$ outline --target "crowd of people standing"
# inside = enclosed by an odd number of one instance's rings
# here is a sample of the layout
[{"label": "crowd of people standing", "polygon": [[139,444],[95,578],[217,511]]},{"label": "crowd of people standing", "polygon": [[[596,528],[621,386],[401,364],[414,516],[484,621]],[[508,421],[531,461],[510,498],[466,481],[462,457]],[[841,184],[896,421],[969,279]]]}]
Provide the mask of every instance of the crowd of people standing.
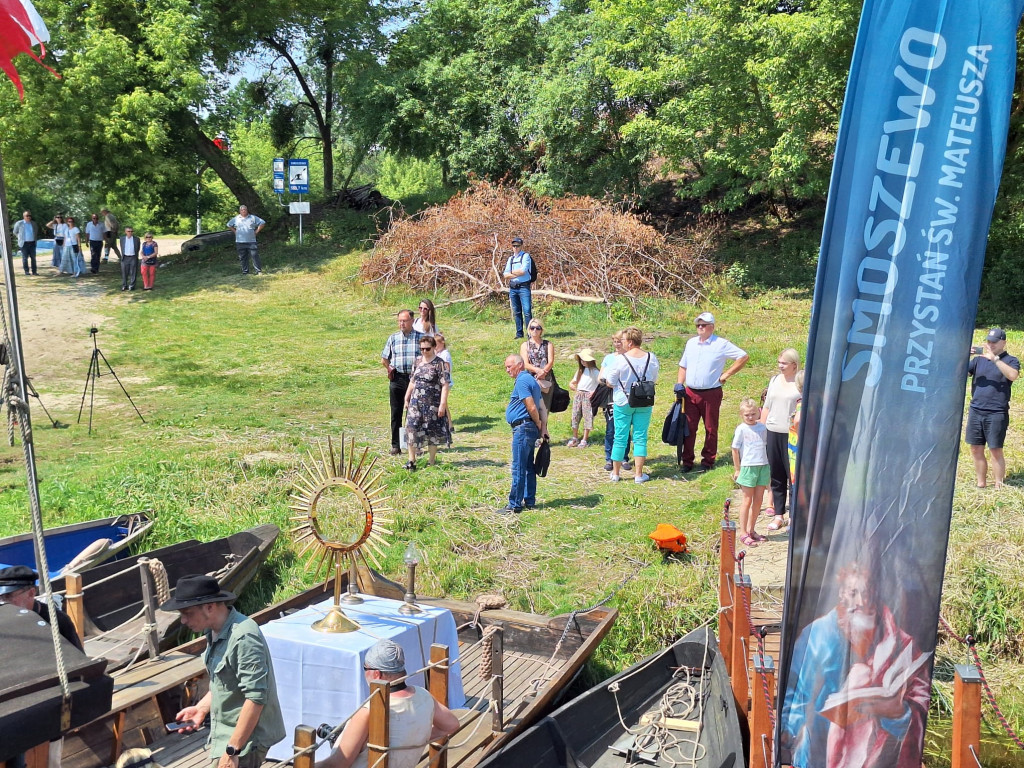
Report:
[{"label": "crowd of people standing", "polygon": [[[44,225],[37,222],[31,211],[25,210],[12,229],[20,254],[25,275],[38,276],[38,246],[50,234],[52,238],[51,265],[57,276],[81,277],[87,274],[98,274],[102,263],[108,263],[112,251],[121,265],[122,291],[135,291],[137,276],[141,273],[144,290],[153,290],[159,258],[159,247],[150,231],[142,238],[138,237],[131,226],[125,226],[123,234],[119,235],[121,224],[109,210],[105,208],[91,215],[82,230],[74,216],[57,214]],[[88,248],[89,262],[85,261]]]}]

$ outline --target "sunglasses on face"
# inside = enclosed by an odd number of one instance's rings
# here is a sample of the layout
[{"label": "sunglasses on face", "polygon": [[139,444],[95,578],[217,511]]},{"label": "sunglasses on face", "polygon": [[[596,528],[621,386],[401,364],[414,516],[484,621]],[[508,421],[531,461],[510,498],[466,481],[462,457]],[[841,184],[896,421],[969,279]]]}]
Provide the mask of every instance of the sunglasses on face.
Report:
[{"label": "sunglasses on face", "polygon": [[698,328],[702,328],[707,327],[711,324],[703,323],[697,323],[696,326]]},{"label": "sunglasses on face", "polygon": [[531,326],[530,325],[529,330],[542,330],[544,329],[540,326]]},{"label": "sunglasses on face", "polygon": [[421,346],[420,349],[422,351],[428,351],[433,349],[433,347],[427,346]]}]

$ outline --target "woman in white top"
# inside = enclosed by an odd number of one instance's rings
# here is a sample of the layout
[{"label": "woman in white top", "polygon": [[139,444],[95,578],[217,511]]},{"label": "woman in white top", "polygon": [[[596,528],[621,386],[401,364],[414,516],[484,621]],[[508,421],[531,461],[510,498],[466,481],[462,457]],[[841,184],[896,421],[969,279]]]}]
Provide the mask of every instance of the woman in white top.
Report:
[{"label": "woman in white top", "polygon": [[66,220],[68,229],[61,264],[61,272],[78,277],[81,273],[81,261],[80,230],[76,225],[73,216],[68,216]]},{"label": "woman in white top", "polygon": [[64,247],[64,244],[67,238],[68,227],[62,215],[56,214],[52,220],[47,225],[54,233],[54,243],[51,262],[53,267],[60,270]]},{"label": "woman in white top", "polygon": [[777,361],[779,373],[771,378],[766,391],[760,419],[767,428],[767,450],[771,479],[772,506],[765,510],[765,516],[783,516],[786,512],[787,493],[789,485],[789,459],[788,440],[790,427],[797,403],[801,399],[800,390],[796,383],[796,376],[799,369],[799,354],[795,349],[787,348],[780,353]]},{"label": "woman in white top", "polygon": [[413,330],[421,333],[425,335],[434,336],[440,332],[436,325],[436,310],[431,300],[427,299],[423,299],[419,304],[419,308],[420,316],[413,322]]},{"label": "woman in white top", "polygon": [[615,482],[620,481],[620,471],[630,427],[633,431],[635,483],[644,483],[651,478],[643,471],[647,452],[647,441],[653,406],[633,407],[629,405],[629,393],[633,384],[640,380],[655,382],[661,369],[655,354],[644,351],[641,347],[643,336],[639,328],[631,327],[623,331],[623,354],[610,372],[607,380],[613,391],[614,422],[616,431],[612,454],[613,468],[609,478]]},{"label": "woman in white top", "polygon": [[[389,704],[388,764],[392,768],[414,768],[428,743],[454,734],[459,728],[459,720],[448,708],[435,700],[426,690],[398,682],[406,676],[404,651],[392,640],[383,639],[378,641],[367,651],[364,663],[364,673],[368,683],[383,681],[394,681],[390,687]],[[356,712],[348,722],[329,757],[316,764],[315,768],[368,768],[369,708],[368,704]]]}]

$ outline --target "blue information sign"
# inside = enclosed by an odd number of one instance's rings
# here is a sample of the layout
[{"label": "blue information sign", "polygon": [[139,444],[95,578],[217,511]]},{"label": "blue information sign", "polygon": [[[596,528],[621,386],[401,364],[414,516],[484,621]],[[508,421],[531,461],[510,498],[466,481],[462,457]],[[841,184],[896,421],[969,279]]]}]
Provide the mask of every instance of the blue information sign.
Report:
[{"label": "blue information sign", "polygon": [[293,158],[288,160],[288,188],[291,193],[308,194],[309,190],[309,163],[307,159],[297,159]]},{"label": "blue information sign", "polygon": [[273,186],[275,193],[280,195],[284,193],[285,179],[285,167],[286,163],[284,158],[274,158],[273,163]]}]

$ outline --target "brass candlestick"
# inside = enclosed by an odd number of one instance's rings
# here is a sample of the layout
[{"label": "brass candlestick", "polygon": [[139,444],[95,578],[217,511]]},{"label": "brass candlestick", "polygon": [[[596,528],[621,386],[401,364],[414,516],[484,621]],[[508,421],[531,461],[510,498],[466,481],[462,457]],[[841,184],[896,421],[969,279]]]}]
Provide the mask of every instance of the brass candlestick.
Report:
[{"label": "brass candlestick", "polygon": [[420,554],[414,542],[410,542],[406,550],[403,558],[407,568],[407,591],[404,597],[405,602],[399,609],[399,613],[405,615],[413,615],[424,612],[416,603],[415,584],[415,573],[416,567],[421,559]]},{"label": "brass candlestick", "polygon": [[357,572],[355,558],[350,559],[349,575],[348,579],[347,592],[345,596],[341,598],[340,602],[349,605],[357,605],[366,602],[358,595],[357,582]]}]

